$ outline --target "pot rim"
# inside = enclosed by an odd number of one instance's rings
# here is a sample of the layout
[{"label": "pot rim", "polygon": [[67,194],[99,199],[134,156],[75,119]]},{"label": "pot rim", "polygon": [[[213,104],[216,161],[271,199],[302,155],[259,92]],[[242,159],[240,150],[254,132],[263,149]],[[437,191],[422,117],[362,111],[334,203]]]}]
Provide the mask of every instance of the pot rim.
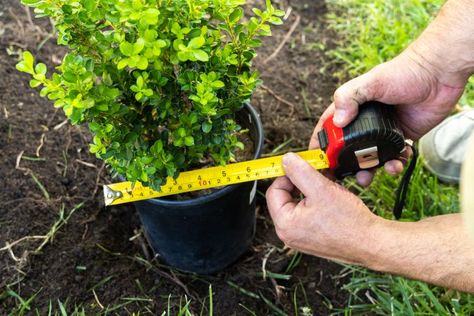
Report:
[{"label": "pot rim", "polygon": [[[239,188],[241,186],[246,184],[244,183],[238,183],[240,184],[229,185],[209,194],[194,198],[183,200],[172,200],[160,199],[156,198],[145,200],[146,202],[158,205],[180,206],[187,207],[191,206],[204,204],[217,199]],[[259,113],[257,111],[249,102],[245,102],[243,108],[249,112],[252,121],[250,121],[255,125],[257,133],[255,141],[254,139],[256,149],[254,155],[254,159],[257,159],[261,154],[263,149],[264,135],[262,122],[261,122]]]}]

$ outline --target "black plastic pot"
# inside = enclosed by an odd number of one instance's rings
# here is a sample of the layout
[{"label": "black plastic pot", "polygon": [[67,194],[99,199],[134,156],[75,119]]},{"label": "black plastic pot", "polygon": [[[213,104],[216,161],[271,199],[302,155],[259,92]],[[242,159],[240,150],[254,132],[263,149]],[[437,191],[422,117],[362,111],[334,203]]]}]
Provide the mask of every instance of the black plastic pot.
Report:
[{"label": "black plastic pot", "polygon": [[[208,195],[186,200],[152,199],[135,203],[149,243],[162,260],[172,266],[182,270],[204,274],[214,273],[223,269],[239,258],[249,247],[255,233],[255,204],[256,182],[250,182],[225,187]],[[238,114],[239,124],[248,129],[255,144],[255,159],[260,156],[263,145],[263,128],[257,112],[251,105],[247,104]]]}]

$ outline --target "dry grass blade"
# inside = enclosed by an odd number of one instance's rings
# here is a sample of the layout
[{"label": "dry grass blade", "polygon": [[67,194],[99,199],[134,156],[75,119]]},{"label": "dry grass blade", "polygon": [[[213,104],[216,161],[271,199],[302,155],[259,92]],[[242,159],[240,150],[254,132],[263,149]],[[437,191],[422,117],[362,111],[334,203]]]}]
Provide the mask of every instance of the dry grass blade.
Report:
[{"label": "dry grass blade", "polygon": [[261,84],[260,87],[261,88],[267,92],[277,100],[282,103],[290,107],[290,113],[287,115],[291,116],[293,115],[295,107],[295,105],[289,101],[288,101],[277,94],[271,89],[267,86],[263,84]]},{"label": "dry grass blade", "polygon": [[288,41],[300,23],[301,19],[300,15],[296,15],[296,18],[290,29],[285,36],[273,53],[264,60],[263,64],[269,63],[268,62],[276,57],[284,46]]}]

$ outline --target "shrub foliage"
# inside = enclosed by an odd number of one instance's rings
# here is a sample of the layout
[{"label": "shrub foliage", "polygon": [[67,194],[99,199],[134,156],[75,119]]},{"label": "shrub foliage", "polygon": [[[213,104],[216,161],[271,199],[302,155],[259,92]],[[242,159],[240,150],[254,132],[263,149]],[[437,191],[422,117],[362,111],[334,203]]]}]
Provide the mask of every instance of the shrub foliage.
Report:
[{"label": "shrub foliage", "polygon": [[54,106],[62,108],[73,124],[87,123],[94,137],[90,149],[99,158],[104,160],[117,172],[131,181],[139,181],[156,189],[162,185],[167,176],[176,177],[181,171],[197,165],[204,160],[210,160],[217,164],[224,164],[233,159],[235,150],[244,146],[237,139],[240,127],[235,120],[235,114],[249,98],[259,82],[258,73],[250,68],[261,37],[271,35],[270,24],[281,24],[282,11],[278,10],[267,0],[265,10],[254,8],[252,18],[243,17],[245,0],[22,0],[23,4],[35,8],[36,16],[47,16],[53,19],[58,35],[58,44],[67,46],[70,50],[54,73],[48,76],[46,64],[36,63],[31,52],[25,52],[16,69],[31,74],[31,87],[41,87],[41,96],[54,100]]}]

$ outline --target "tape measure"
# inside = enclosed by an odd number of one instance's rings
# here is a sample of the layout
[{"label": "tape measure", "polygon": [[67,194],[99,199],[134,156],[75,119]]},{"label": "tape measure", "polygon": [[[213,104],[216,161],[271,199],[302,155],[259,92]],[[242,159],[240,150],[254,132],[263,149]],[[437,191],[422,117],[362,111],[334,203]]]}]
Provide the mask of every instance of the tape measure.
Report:
[{"label": "tape measure", "polygon": [[[324,122],[323,128],[318,134],[321,149],[310,150],[296,153],[316,169],[330,168],[339,179],[354,174],[358,171],[382,166],[388,160],[397,159],[405,148],[405,141],[403,133],[396,122],[393,107],[374,101],[362,105],[356,119],[343,129],[335,126],[331,117]],[[220,166],[182,172],[176,179],[169,177],[165,185],[161,186],[161,191],[155,191],[136,182],[124,182],[105,185],[104,189],[105,205],[113,205],[166,196],[235,184],[283,176],[282,156],[270,157]]]}]

